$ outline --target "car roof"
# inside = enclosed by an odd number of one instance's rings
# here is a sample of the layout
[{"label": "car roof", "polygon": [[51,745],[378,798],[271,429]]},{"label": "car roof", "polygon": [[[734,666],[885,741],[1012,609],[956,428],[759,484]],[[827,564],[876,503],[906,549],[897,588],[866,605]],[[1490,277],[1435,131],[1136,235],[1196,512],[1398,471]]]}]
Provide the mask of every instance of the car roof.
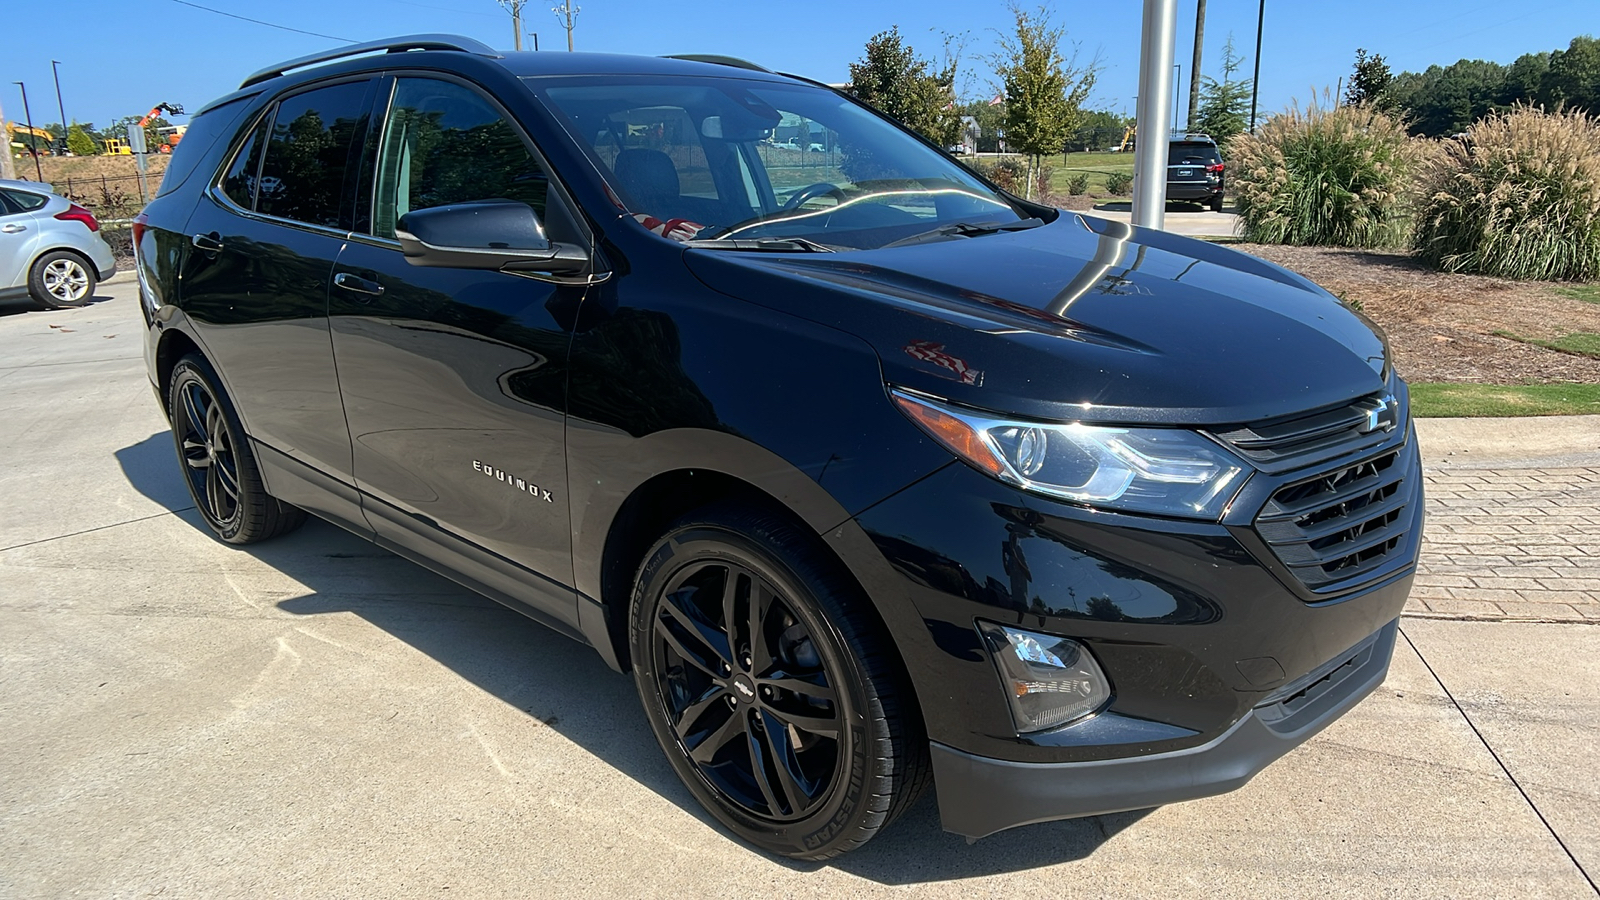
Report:
[{"label": "car roof", "polygon": [[43,182],[6,179],[0,179],[0,188],[15,189],[40,194],[56,196],[52,185]]}]

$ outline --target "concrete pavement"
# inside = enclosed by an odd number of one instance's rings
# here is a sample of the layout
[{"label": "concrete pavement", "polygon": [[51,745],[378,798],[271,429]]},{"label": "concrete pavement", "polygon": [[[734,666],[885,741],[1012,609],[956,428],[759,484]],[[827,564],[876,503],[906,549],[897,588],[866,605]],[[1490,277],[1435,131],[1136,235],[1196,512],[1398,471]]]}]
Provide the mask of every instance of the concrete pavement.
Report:
[{"label": "concrete pavement", "polygon": [[[0,509],[0,831],[0,897],[109,896],[739,896],[1011,896],[1042,891],[1099,896],[1593,897],[1600,861],[1593,772],[1600,761],[1600,629],[1593,624],[1464,620],[1425,606],[1405,622],[1389,682],[1348,716],[1231,795],[1148,811],[1017,829],[970,845],[940,831],[931,797],[866,848],[828,866],[796,865],[746,849],[709,822],[671,773],[644,723],[630,679],[609,672],[592,652],[321,522],[249,550],[220,545],[203,532],[179,480],[170,437],[143,376],[133,285],[113,284],[104,303],[65,313],[0,310]],[[1584,480],[1552,467],[1553,493],[1530,505],[1595,505]],[[1435,518],[1491,513],[1506,497],[1430,509]],[[1563,543],[1579,557],[1600,556],[1586,537]],[[1494,459],[1496,471],[1518,473],[1517,460]],[[1459,472],[1430,460],[1430,479]]]}]

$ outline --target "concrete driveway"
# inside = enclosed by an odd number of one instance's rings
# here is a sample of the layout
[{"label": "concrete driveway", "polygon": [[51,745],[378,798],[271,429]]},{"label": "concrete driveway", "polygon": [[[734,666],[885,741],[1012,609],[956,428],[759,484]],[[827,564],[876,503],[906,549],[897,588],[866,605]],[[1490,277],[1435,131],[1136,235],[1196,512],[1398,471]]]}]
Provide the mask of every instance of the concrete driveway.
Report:
[{"label": "concrete driveway", "polygon": [[0,623],[0,894],[7,897],[524,896],[654,897],[1087,896],[1593,897],[1600,864],[1599,626],[1580,624],[1407,618],[1388,683],[1352,713],[1234,794],[1149,811],[1021,828],[970,845],[939,830],[931,796],[867,848],[829,865],[794,865],[736,844],[700,811],[669,770],[644,723],[630,679],[608,671],[590,651],[320,522],[250,550],[223,546],[203,532],[180,482],[170,438],[144,377],[133,285],[103,288],[104,302],[66,313],[0,310]]}]

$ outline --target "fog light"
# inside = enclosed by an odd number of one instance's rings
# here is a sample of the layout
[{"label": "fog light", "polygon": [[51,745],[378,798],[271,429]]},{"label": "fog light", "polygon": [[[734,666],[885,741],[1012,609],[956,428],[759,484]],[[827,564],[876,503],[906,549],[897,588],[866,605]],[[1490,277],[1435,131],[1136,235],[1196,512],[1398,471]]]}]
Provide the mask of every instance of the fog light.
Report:
[{"label": "fog light", "polygon": [[1029,733],[1050,729],[1095,712],[1111,698],[1109,682],[1088,649],[1072,639],[1011,628],[988,622],[979,622],[978,626],[997,665],[1018,733]]}]

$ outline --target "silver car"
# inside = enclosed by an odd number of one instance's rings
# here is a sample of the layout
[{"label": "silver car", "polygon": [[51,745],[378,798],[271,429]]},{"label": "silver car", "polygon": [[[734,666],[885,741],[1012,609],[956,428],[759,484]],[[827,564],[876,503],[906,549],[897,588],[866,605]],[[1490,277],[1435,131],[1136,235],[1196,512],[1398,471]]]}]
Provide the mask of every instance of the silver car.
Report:
[{"label": "silver car", "polygon": [[49,309],[82,305],[92,296],[97,283],[117,271],[112,249],[99,235],[99,224],[89,210],[51,192],[48,185],[30,181],[0,180],[0,301],[29,296]]}]

